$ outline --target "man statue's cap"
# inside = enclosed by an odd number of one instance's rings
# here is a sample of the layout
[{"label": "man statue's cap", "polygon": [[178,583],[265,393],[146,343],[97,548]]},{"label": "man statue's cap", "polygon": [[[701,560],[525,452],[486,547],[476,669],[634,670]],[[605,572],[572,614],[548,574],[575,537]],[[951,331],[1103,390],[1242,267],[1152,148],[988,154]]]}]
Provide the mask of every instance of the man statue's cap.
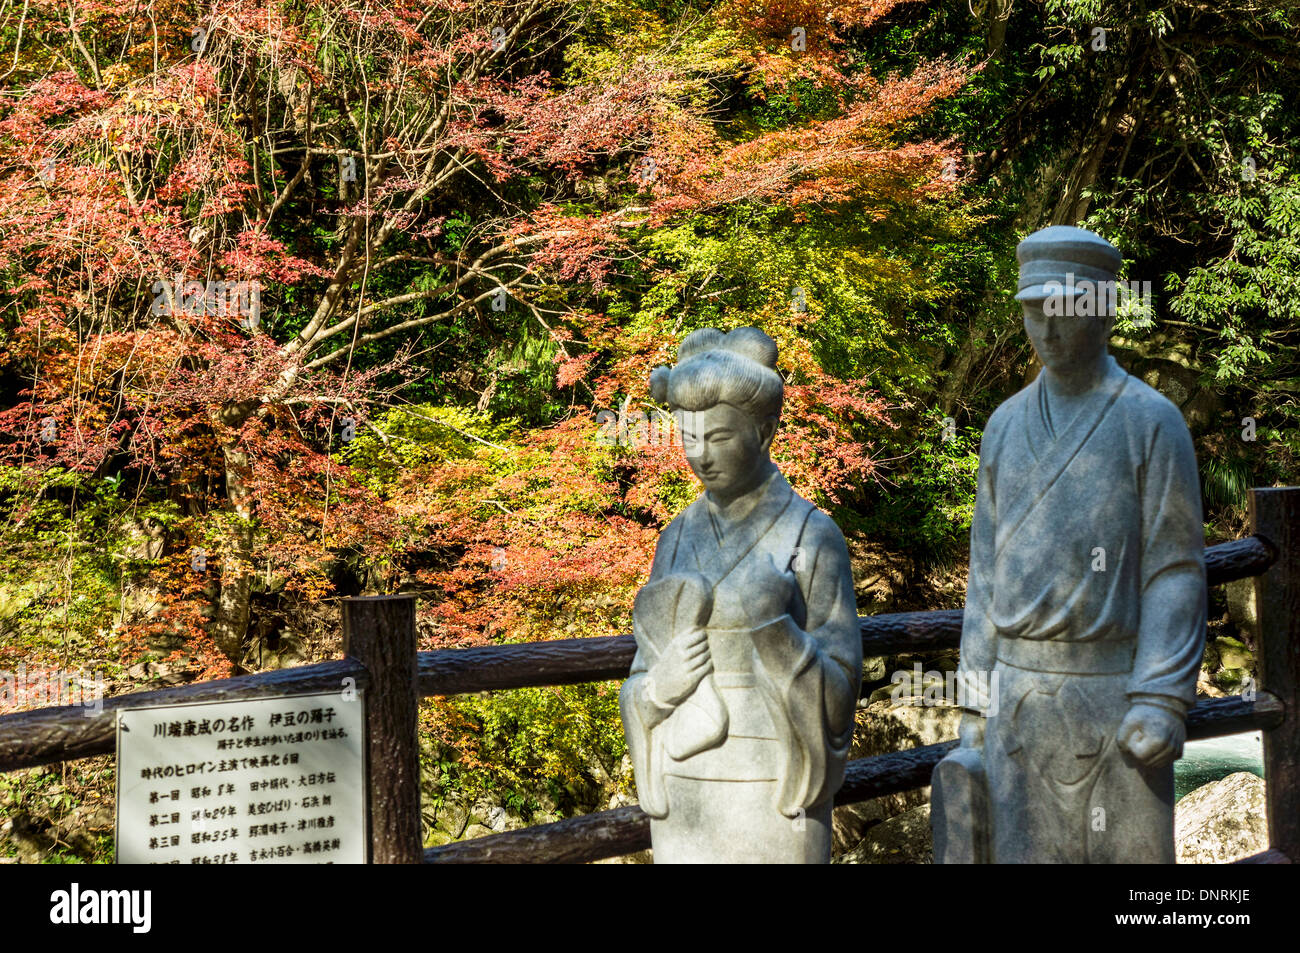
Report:
[{"label": "man statue's cap", "polygon": [[[1060,294],[1082,294],[1086,284],[1114,280],[1122,264],[1121,252],[1104,239],[1087,230],[1071,226],[1056,225],[1040,229],[1019,243],[1016,253],[1019,264],[1019,285],[1016,300],[1041,299]],[[1048,283],[1054,283],[1056,287],[1047,288]]]}]

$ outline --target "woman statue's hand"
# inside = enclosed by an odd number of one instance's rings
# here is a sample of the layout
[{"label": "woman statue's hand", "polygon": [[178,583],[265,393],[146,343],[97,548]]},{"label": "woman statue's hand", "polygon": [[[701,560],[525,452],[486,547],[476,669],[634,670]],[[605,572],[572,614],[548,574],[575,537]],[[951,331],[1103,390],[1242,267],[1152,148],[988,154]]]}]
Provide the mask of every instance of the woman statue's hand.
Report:
[{"label": "woman statue's hand", "polygon": [[668,648],[648,672],[649,683],[648,690],[651,700],[662,707],[675,707],[693,693],[700,682],[712,669],[706,630],[702,628],[692,628],[681,633],[673,638]]},{"label": "woman statue's hand", "polygon": [[787,568],[791,554],[783,554],[784,561],[779,563],[777,554],[768,553],[766,559],[756,561],[756,567],[744,581],[744,607],[751,627],[755,628],[788,614],[798,584],[795,575]]}]

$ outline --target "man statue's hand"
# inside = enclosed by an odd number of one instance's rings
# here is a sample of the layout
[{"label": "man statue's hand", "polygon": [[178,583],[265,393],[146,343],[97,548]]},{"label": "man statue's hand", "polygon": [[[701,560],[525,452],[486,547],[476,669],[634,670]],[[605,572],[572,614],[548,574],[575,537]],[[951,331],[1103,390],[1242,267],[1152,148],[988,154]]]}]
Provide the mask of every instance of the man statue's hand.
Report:
[{"label": "man statue's hand", "polygon": [[1181,757],[1186,736],[1184,719],[1168,709],[1155,704],[1139,702],[1131,706],[1117,732],[1117,740],[1120,746],[1146,767],[1153,768],[1162,767]]},{"label": "man statue's hand", "polygon": [[712,669],[706,631],[701,628],[692,628],[674,637],[667,650],[649,671],[649,692],[652,701],[663,706],[674,707],[692,694],[700,682]]},{"label": "man statue's hand", "polygon": [[984,739],[986,717],[967,711],[963,711],[960,719],[958,732],[959,746],[963,748],[982,748]]}]

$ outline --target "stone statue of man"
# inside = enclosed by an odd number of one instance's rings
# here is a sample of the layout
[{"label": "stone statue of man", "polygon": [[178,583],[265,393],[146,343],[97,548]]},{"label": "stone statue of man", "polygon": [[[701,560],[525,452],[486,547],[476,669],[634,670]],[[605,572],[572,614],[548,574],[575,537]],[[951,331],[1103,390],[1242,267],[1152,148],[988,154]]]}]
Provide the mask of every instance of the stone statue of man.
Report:
[{"label": "stone statue of man", "polygon": [[961,687],[989,685],[987,697],[965,699],[958,749],[935,768],[932,793],[935,862],[1052,863],[1173,863],[1173,762],[1180,757],[1205,642],[1207,603],[1201,502],[1193,444],[1180,411],[1159,393],[1125,372],[1108,352],[1121,255],[1110,243],[1083,229],[1052,225],[1029,236],[1017,249],[1025,330],[1044,368],[1033,382],[996,409],[982,440],[959,671]]},{"label": "stone statue of man", "polygon": [[754,327],[724,333],[706,327],[684,338],[675,368],[657,368],[651,379],[652,398],[668,404],[677,420],[688,463],[707,491],[668,526],[659,539],[649,580],[636,596],[633,622],[638,652],[619,699],[641,807],[649,814],[655,863],[714,862],[827,863],[830,855],[832,798],[843,781],[861,678],[862,644],[848,553],[841,532],[828,517],[794,492],[768,456],[784,397],[774,341]]}]

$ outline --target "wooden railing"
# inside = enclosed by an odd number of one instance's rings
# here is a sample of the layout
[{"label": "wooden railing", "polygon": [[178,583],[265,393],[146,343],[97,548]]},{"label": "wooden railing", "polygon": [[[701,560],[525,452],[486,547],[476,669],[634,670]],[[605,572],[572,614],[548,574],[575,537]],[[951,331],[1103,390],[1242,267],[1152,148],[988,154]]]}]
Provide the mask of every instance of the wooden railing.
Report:
[{"label": "wooden railing", "polygon": [[[650,846],[649,819],[636,805],[422,850],[417,727],[418,697],[587,682],[627,677],[636,649],[631,635],[427,652],[416,651],[415,596],[363,597],[343,600],[344,660],[105,699],[97,714],[75,705],[0,716],[0,772],[113,752],[116,712],[146,706],[260,698],[341,690],[345,685],[366,690],[371,863],[586,862],[639,851]],[[1188,714],[1187,733],[1190,740],[1263,730],[1269,850],[1241,863],[1276,863],[1300,856],[1300,576],[1300,487],[1251,491],[1251,536],[1205,549],[1209,585],[1255,577],[1258,622],[1257,655],[1259,687],[1246,695],[1200,701]],[[852,803],[929,785],[932,769],[957,743],[952,741],[851,761],[835,804]],[[865,658],[958,648],[963,613],[953,610],[876,615],[860,619]]]}]

